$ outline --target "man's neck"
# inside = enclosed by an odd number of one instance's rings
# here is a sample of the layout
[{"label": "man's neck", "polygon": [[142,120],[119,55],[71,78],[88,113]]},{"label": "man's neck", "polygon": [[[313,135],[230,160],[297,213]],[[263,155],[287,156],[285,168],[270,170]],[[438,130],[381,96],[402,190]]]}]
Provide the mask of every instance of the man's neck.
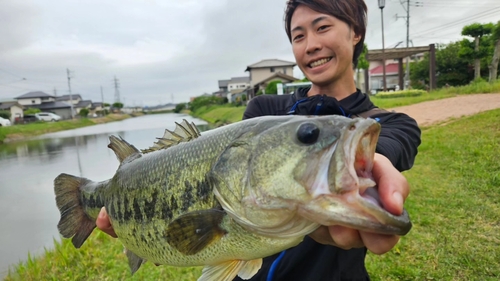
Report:
[{"label": "man's neck", "polygon": [[351,95],[357,91],[353,78],[348,75],[344,75],[341,79],[325,85],[318,85],[313,83],[310,89],[307,94],[308,98],[315,95],[324,95],[336,98],[337,100],[341,100]]}]

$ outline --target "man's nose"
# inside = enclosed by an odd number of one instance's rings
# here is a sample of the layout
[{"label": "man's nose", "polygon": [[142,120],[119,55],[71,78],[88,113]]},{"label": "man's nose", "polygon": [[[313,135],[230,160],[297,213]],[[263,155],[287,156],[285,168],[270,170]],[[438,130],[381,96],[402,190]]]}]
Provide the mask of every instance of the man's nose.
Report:
[{"label": "man's nose", "polygon": [[307,42],[306,49],[307,54],[312,54],[317,51],[320,50],[321,50],[322,46],[320,41],[318,37],[315,35],[310,35],[306,37]]}]

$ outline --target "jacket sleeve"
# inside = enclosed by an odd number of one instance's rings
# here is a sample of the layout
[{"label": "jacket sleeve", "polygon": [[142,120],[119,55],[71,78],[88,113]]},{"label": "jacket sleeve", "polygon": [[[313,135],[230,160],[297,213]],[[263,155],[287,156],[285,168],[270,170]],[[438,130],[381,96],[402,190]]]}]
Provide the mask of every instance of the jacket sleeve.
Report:
[{"label": "jacket sleeve", "polygon": [[413,166],[417,153],[417,149],[421,142],[421,131],[414,119],[403,113],[387,113],[371,117],[374,118],[378,118],[382,127],[376,149],[376,152],[386,156],[399,171],[404,171],[409,169]]}]

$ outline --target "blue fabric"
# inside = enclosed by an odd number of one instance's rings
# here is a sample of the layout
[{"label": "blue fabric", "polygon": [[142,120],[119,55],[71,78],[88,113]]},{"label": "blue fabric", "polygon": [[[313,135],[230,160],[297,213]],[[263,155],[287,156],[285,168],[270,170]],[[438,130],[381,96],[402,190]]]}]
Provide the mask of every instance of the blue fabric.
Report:
[{"label": "blue fabric", "polygon": [[282,251],[280,255],[274,260],[269,270],[268,275],[266,281],[272,281],[274,276],[274,274],[279,263],[284,256],[286,252],[286,250],[284,251]]}]

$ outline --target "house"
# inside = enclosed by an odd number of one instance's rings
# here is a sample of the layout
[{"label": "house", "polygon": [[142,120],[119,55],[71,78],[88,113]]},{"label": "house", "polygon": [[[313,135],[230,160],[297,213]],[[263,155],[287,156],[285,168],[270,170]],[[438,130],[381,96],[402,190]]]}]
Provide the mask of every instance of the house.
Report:
[{"label": "house", "polygon": [[280,80],[284,83],[292,82],[298,80],[297,78],[293,77],[293,69],[296,65],[296,63],[277,59],[266,59],[248,66],[245,71],[249,71],[250,81],[250,88],[247,95],[249,99],[255,96],[256,93],[260,90],[264,90],[269,82],[276,80]]},{"label": "house", "polygon": [[56,97],[45,93],[40,91],[33,91],[15,98],[19,103],[25,107],[32,108],[37,108],[45,112],[51,112],[56,114],[60,116],[64,119],[69,119],[72,117],[71,110],[71,105],[67,103],[60,101],[56,101]]},{"label": "house", "polygon": [[265,80],[271,76],[277,74],[275,73],[280,73],[286,75],[290,77],[293,75],[293,69],[296,65],[296,63],[277,59],[266,59],[248,66],[245,71],[245,72],[249,71],[250,83],[252,87],[260,82]]},{"label": "house", "polygon": [[15,98],[18,102],[20,104],[24,106],[30,106],[39,105],[43,103],[51,102],[55,102],[56,101],[54,96],[46,94],[46,93],[39,91],[33,91],[35,92],[30,92]]},{"label": "house", "polygon": [[83,109],[88,109],[90,113],[90,111],[92,106],[92,101],[90,100],[81,100],[76,104],[75,103],[74,108],[77,114]]},{"label": "house", "polygon": [[92,115],[96,114],[97,115],[102,115],[102,111],[104,110],[104,104],[101,102],[93,102],[90,108],[90,110],[89,114]]},{"label": "house", "polygon": [[80,94],[72,94],[71,96],[69,95],[64,95],[56,97],[56,101],[59,101],[67,103],[71,103],[74,105],[76,105],[83,100]]},{"label": "house", "polygon": [[[394,90],[399,83],[399,63],[390,63],[386,65],[386,88]],[[383,90],[383,65],[379,65],[368,71],[370,75],[370,80],[371,90]]]},{"label": "house", "polygon": [[250,77],[246,76],[247,77],[233,77],[228,81],[227,86],[227,90],[232,94],[240,93],[250,86]]},{"label": "house", "polygon": [[18,119],[24,118],[23,117],[23,110],[24,108],[18,101],[14,100],[8,100],[4,101],[0,101],[0,110],[2,110],[9,111],[11,116],[10,115],[10,120],[13,125]]}]

